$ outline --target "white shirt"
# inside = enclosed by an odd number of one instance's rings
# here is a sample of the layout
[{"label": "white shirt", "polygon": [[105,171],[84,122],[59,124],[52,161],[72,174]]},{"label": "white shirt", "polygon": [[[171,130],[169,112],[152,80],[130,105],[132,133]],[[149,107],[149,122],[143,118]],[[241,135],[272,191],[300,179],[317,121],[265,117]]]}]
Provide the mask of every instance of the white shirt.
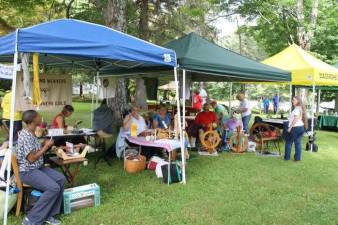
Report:
[{"label": "white shirt", "polygon": [[250,102],[246,99],[244,99],[244,100],[240,102],[240,107],[239,105],[240,110],[245,109],[247,109],[247,111],[241,113],[242,118],[243,117],[251,115],[251,109]]},{"label": "white shirt", "polygon": [[299,118],[297,122],[293,125],[293,127],[304,126],[304,124],[302,118],[302,108],[299,106],[295,107],[294,109],[289,116],[289,123],[288,127],[290,128],[294,119],[297,117]]},{"label": "white shirt", "polygon": [[129,124],[128,130],[125,131],[129,133],[131,128],[130,128],[133,123],[137,125],[137,135],[138,135],[147,129],[147,126],[145,121],[143,117],[141,116],[140,115],[138,120],[132,116],[130,121]]},{"label": "white shirt", "polygon": [[201,88],[200,90],[200,94],[199,95],[201,96],[202,100],[202,104],[203,106],[206,102],[208,95],[206,91],[204,90],[206,89]]}]

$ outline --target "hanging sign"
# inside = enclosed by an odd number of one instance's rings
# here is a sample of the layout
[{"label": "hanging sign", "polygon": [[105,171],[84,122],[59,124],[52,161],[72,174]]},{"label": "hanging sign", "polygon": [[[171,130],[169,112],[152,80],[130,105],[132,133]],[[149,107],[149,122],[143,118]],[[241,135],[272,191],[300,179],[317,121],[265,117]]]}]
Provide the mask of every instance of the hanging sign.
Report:
[{"label": "hanging sign", "polygon": [[[70,75],[50,75],[40,74],[39,79],[40,89],[42,102],[40,106],[39,105],[39,110],[46,111],[53,110],[53,111],[61,109],[64,105],[71,104],[72,100],[72,80]],[[31,99],[27,99],[24,95],[23,81],[23,77],[22,73],[18,73],[17,80],[17,86],[16,103],[15,105],[16,111],[24,111],[30,109],[37,109],[33,105]],[[32,88],[33,83],[32,78],[30,82]],[[31,87],[31,92],[33,91]],[[32,96],[32,93],[29,94]]]},{"label": "hanging sign", "polygon": [[12,79],[13,73],[13,67],[12,65],[8,65],[0,64],[0,78],[3,79]]}]

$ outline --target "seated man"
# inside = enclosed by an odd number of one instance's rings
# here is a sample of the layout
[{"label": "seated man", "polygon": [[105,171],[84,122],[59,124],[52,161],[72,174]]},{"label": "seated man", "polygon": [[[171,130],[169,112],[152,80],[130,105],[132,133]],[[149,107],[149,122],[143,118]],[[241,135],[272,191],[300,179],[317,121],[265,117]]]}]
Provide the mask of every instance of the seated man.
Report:
[{"label": "seated man", "polygon": [[35,135],[35,130],[38,125],[41,124],[41,116],[35,110],[28,110],[23,113],[23,120],[27,126],[21,132],[18,139],[17,152],[16,152],[18,163],[20,177],[23,183],[30,185],[34,188],[42,191],[43,193],[34,206],[23,219],[22,224],[26,225],[41,224],[45,223],[50,224],[57,225],[61,223],[60,221],[54,218],[54,216],[60,213],[63,195],[65,181],[65,177],[60,173],[55,170],[48,167],[44,167],[43,156],[54,143],[53,140],[46,140],[42,146],[39,141],[39,140]]},{"label": "seated man", "polygon": [[193,148],[194,148],[197,135],[198,135],[200,139],[204,133],[204,132],[208,130],[210,125],[214,128],[216,128],[218,122],[217,117],[215,113],[210,111],[210,104],[207,103],[203,105],[203,112],[198,113],[193,124],[188,128],[188,132],[190,137],[190,143]]},{"label": "seated man", "polygon": [[93,129],[99,134],[105,135],[109,135],[113,133],[113,113],[111,109],[107,106],[107,102],[105,98],[101,103],[101,104],[93,113]]},{"label": "seated man", "polygon": [[171,121],[171,117],[170,113],[167,112],[167,108],[163,105],[161,105],[158,114],[154,114],[152,118],[153,122],[152,121],[152,126],[155,130],[157,128],[164,129],[168,129],[170,126]]}]

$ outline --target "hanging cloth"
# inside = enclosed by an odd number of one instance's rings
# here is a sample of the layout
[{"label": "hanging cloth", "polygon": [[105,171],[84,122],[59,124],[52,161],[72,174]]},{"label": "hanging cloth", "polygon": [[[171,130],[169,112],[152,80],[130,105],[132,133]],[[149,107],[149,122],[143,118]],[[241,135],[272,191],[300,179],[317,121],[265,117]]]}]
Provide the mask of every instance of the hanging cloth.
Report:
[{"label": "hanging cloth", "polygon": [[29,66],[29,53],[20,53],[22,65],[23,73],[23,83],[24,91],[23,93],[24,99],[28,100],[32,100],[31,95],[31,89],[30,75]]},{"label": "hanging cloth", "polygon": [[39,55],[38,53],[34,53],[33,56],[33,75],[34,73],[33,80],[33,96],[32,101],[33,105],[38,107],[40,106],[42,102],[40,90],[39,75]]}]

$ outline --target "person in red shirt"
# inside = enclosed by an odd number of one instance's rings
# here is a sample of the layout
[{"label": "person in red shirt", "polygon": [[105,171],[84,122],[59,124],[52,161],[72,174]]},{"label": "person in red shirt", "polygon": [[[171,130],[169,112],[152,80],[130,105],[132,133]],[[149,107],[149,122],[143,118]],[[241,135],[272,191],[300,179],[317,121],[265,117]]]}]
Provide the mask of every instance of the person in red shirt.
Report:
[{"label": "person in red shirt", "polygon": [[217,117],[215,112],[210,111],[210,104],[206,103],[203,107],[203,112],[199,112],[196,117],[193,124],[188,128],[188,132],[190,137],[190,143],[193,148],[194,148],[197,135],[200,137],[204,134],[204,132],[208,130],[210,125],[214,128],[216,128],[218,122]]},{"label": "person in red shirt", "polygon": [[198,112],[201,111],[203,99],[202,98],[199,94],[200,94],[199,90],[195,90],[192,98],[192,105],[193,109],[197,110]]}]

